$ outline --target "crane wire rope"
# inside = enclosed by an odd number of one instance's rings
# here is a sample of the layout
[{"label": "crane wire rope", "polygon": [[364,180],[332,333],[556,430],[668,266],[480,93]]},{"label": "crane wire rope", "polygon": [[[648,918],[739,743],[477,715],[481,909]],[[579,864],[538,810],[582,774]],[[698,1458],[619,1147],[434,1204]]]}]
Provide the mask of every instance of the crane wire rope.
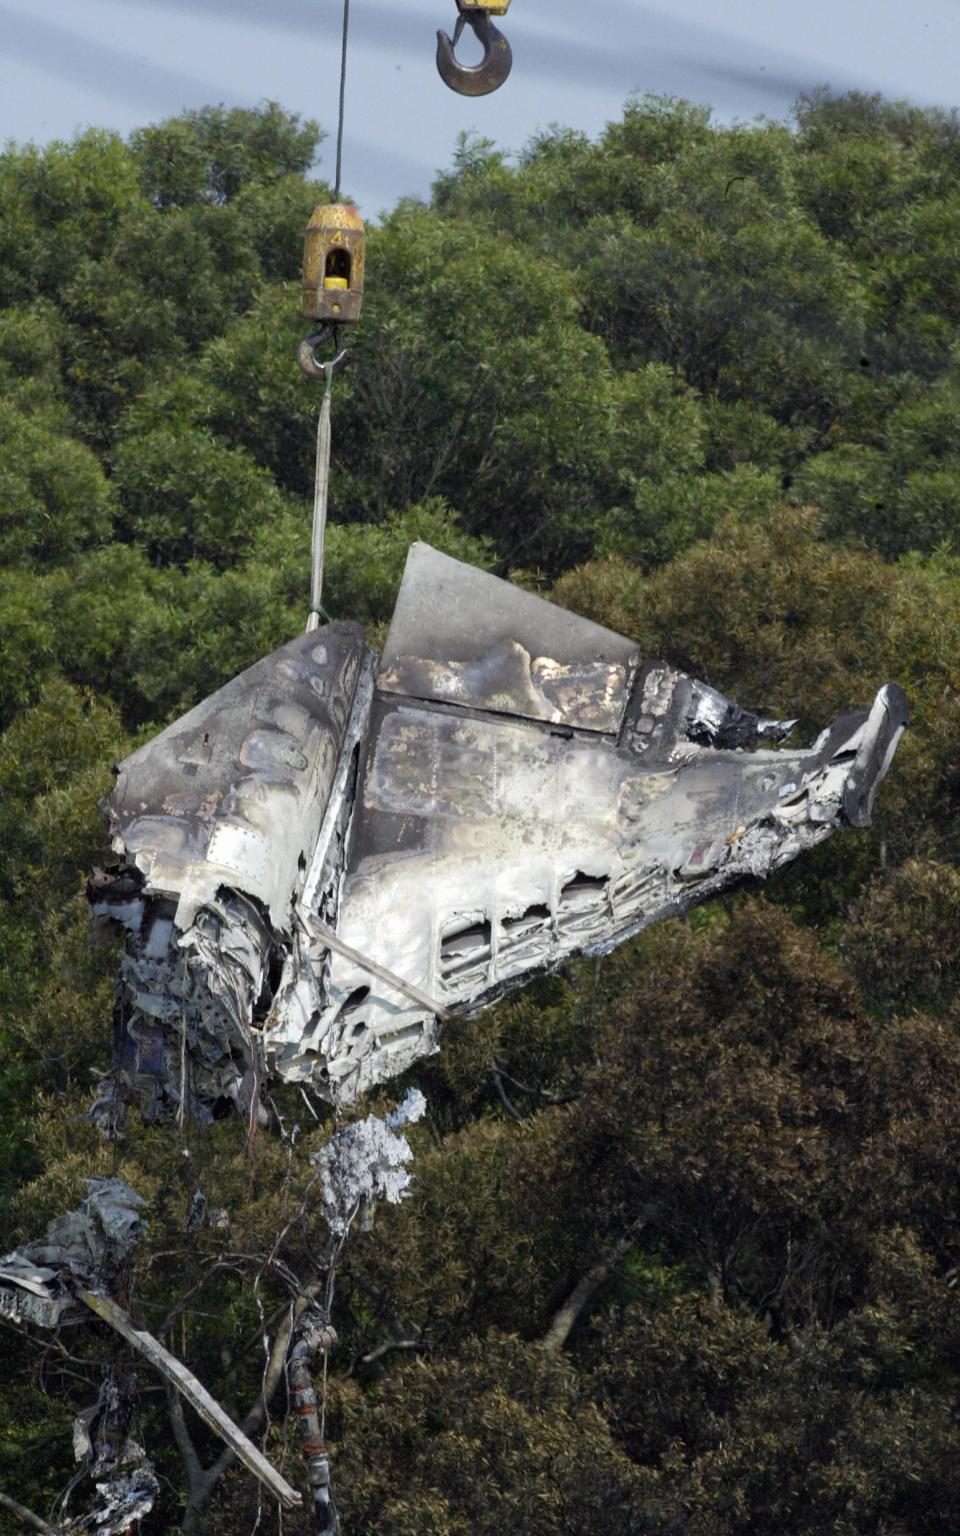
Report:
[{"label": "crane wire rope", "polygon": [[322,604],[322,598],[331,440],[331,403],[334,362],[324,363],[325,387],[318,420],[316,450],[313,514],[311,546],[311,576],[310,599],[306,631],[310,632],[318,627],[321,621],[329,623],[329,616]]},{"label": "crane wire rope", "polygon": [[339,100],[338,130],[337,135],[334,202],[339,202],[341,190],[342,153],[345,107],[345,98],[350,0],[344,0],[343,11]]},{"label": "crane wire rope", "polygon": [[[318,421],[317,434],[311,552],[311,576],[310,599],[306,629],[309,633],[330,618],[322,604],[322,595],[330,467],[332,385],[334,371],[343,354],[323,365],[325,385]],[[335,171],[334,203],[339,203],[341,195],[343,135],[344,131],[350,0],[343,0],[343,10]],[[333,326],[334,350],[337,354],[337,327]]]},{"label": "crane wire rope", "polygon": [[[311,632],[330,619],[322,604],[322,596],[330,466],[332,386],[334,374],[344,355],[338,352],[338,327],[333,325],[334,358],[323,364],[324,388],[317,429],[313,513],[311,544],[311,587],[306,632]],[[327,1491],[325,1528],[334,1536],[341,1530],[333,1498],[325,1440],[328,1393],[328,1347],[324,1347],[319,1405],[319,1445],[313,1448],[317,1454],[310,1463],[312,1469],[324,1469],[323,1483]],[[338,204],[341,198],[342,164],[350,0],[343,0],[343,11],[335,172],[334,204]],[[330,1322],[339,1246],[331,1256],[326,1282],[325,1321]]]}]

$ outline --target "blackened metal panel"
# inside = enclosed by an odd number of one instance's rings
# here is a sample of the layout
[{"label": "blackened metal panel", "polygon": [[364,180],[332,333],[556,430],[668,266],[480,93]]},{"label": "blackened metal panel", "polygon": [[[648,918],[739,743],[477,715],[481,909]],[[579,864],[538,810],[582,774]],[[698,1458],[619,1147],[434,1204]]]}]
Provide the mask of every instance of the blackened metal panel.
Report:
[{"label": "blackened metal panel", "polygon": [[508,583],[451,558],[420,542],[411,546],[378,679],[378,687],[385,692],[427,700],[434,700],[597,732],[616,733],[620,728],[638,658],[636,646],[621,636]]},{"label": "blackened metal panel", "polygon": [[[381,696],[375,707],[363,786],[357,809],[339,911],[337,937],[455,1012],[473,1012],[505,989],[578,953],[607,951],[652,922],[686,909],[747,877],[764,877],[846,824],[851,793],[863,805],[883,776],[906,715],[899,689],[881,689],[872,709],[839,717],[809,748],[751,751],[746,744],[782,735],[780,723],[758,720],[662,662],[647,670],[621,741],[586,733],[569,737],[547,726]],[[332,1095],[348,1102],[436,1047],[436,1016],[356,962],[336,954],[329,961],[326,1009],[319,1015],[302,1062],[289,1075],[316,1073]],[[731,737],[738,746],[712,746]]]},{"label": "blackened metal panel", "polygon": [[293,904],[312,854],[334,780],[364,652],[361,626],[337,623],[298,637],[235,678],[120,764],[115,791],[107,803],[113,847],[146,877],[148,892],[178,899],[177,926],[185,930],[202,904],[213,900],[222,886],[240,891],[261,903],[278,932],[289,932]]}]

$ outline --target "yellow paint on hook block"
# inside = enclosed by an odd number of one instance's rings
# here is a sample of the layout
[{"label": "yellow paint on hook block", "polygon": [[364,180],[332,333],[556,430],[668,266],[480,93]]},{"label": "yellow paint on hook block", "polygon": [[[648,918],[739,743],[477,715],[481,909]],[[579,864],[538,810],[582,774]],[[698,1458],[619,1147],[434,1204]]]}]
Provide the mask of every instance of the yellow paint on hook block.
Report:
[{"label": "yellow paint on hook block", "polygon": [[303,313],[310,318],[322,321],[351,322],[359,318],[362,304],[365,255],[365,232],[363,222],[354,206],[346,204],[319,205],[314,211],[306,228],[303,271]]}]

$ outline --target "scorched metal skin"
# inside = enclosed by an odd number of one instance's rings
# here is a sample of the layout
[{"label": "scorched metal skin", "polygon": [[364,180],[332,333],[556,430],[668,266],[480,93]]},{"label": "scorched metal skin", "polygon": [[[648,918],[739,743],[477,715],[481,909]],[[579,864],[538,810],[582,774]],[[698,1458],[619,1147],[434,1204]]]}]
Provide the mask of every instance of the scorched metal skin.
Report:
[{"label": "scorched metal skin", "polygon": [[155,1117],[188,1108],[204,1116],[230,1101],[253,1117],[265,1074],[308,1083],[334,1101],[349,1102],[436,1048],[440,1018],[478,1011],[508,988],[577,954],[606,952],[653,921],[681,912],[748,876],[765,876],[844,826],[864,826],[906,720],[905,698],[897,686],[882,687],[870,708],[841,715],[806,749],[775,749],[793,723],[762,720],[663,662],[644,662],[630,641],[418,543],[411,550],[380,669],[356,625],[332,624],[292,641],[234,680],[121,764],[107,808],[114,862],[90,882],[93,912],[126,928],[113,1079],[95,1111],[104,1128],[116,1128],[131,1097]]}]

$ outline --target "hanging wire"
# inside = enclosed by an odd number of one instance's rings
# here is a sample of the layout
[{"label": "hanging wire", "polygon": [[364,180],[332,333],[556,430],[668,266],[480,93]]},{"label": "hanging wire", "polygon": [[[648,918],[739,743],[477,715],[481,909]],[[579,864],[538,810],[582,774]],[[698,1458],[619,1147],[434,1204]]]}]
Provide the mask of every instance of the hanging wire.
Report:
[{"label": "hanging wire", "polygon": [[343,13],[341,63],[339,97],[339,111],[336,153],[336,161],[334,202],[339,203],[341,194],[342,148],[344,124],[346,75],[349,16],[349,0],[344,0]]},{"label": "hanging wire", "polygon": [[[331,400],[333,375],[344,355],[338,351],[339,326],[334,325],[332,329],[335,356],[333,361],[323,365],[325,390],[318,421],[311,555],[311,582],[310,603],[306,628],[307,632],[315,630],[321,622],[329,622],[329,617],[321,603],[322,595],[326,524],[329,485]],[[342,164],[350,0],[344,0],[343,12],[334,202],[339,203],[341,194]]]},{"label": "hanging wire", "polygon": [[311,578],[310,601],[306,630],[310,632],[318,627],[321,621],[328,622],[329,618],[322,605],[322,597],[331,441],[331,401],[333,376],[336,361],[324,364],[325,388],[318,420],[311,553]]}]

